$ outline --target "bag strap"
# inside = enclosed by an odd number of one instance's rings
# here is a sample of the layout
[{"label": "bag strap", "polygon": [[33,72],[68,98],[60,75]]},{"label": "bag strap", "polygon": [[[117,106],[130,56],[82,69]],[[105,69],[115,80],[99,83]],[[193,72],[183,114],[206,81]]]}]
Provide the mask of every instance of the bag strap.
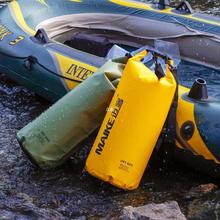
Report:
[{"label": "bag strap", "polygon": [[176,136],[176,118],[178,103],[178,88],[179,82],[178,84],[177,68],[171,67],[170,66],[170,70],[173,75],[176,82],[176,88],[173,101],[171,105],[171,106],[165,125],[165,132],[166,134],[164,138],[164,142],[168,143],[169,144],[175,144]]},{"label": "bag strap", "polygon": [[[128,54],[127,55],[129,58],[135,61],[142,62],[144,62],[145,59],[144,58],[151,52],[153,59],[155,63],[155,69],[154,71],[159,80],[164,77],[168,78],[167,79],[173,79],[172,72],[169,70],[174,68],[173,65],[173,60],[166,55],[164,55],[155,49],[151,50],[152,48],[148,46],[146,46]],[[161,64],[158,61],[159,58],[161,58],[164,60],[167,67],[167,69],[165,73],[164,71]]]},{"label": "bag strap", "polygon": [[[136,55],[142,54],[142,56],[145,50],[145,52],[147,56],[148,52],[151,52],[154,58],[158,57],[156,58],[160,57],[165,60],[170,60],[173,58],[167,53],[165,54],[159,50],[153,47],[149,46],[143,46],[145,47],[141,47],[141,48],[131,52],[127,53],[126,55],[128,58],[132,58],[138,56]],[[143,58],[145,57],[141,57]]]},{"label": "bag strap", "polygon": [[155,151],[157,155],[157,161],[160,165],[160,169],[164,170],[165,171],[170,167],[173,165],[174,152],[175,148],[175,142],[177,134],[176,133],[176,118],[178,103],[178,82],[177,69],[175,68],[170,69],[176,81],[177,86],[176,89],[169,113],[167,118],[162,132],[157,142],[155,149]]}]

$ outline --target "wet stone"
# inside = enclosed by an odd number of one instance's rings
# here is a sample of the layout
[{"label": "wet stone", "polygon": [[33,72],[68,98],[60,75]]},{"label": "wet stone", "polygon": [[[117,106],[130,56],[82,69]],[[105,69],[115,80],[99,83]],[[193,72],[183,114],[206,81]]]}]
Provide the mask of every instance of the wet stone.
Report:
[{"label": "wet stone", "polygon": [[9,196],[7,195],[1,194],[0,199],[0,219],[23,219],[21,220],[27,219],[31,219],[29,220],[36,219],[43,219],[48,220],[52,219],[57,220],[65,220],[66,218],[56,211],[51,209],[41,208],[35,206],[33,198],[29,197],[27,194],[23,193],[17,193],[19,194],[14,194]]},{"label": "wet stone", "polygon": [[202,193],[207,194],[205,193],[210,193],[218,189],[218,186],[212,183],[208,183],[210,184],[204,184],[199,186],[199,189]]},{"label": "wet stone", "polygon": [[190,201],[191,200],[196,199],[194,198],[199,198],[210,195],[211,194],[217,190],[218,188],[218,186],[212,183],[207,183],[209,184],[203,184],[196,187],[192,187],[189,191],[189,192],[186,193],[185,198],[185,199]]},{"label": "wet stone", "polygon": [[136,207],[137,208],[130,206],[124,208],[123,213],[122,219],[132,219],[151,220],[186,220],[186,218],[182,212],[181,211],[177,202],[175,201],[169,201],[171,202],[167,202],[159,204],[152,203],[144,206]]},{"label": "wet stone", "polygon": [[211,200],[207,201],[197,199],[190,203],[189,207],[188,205],[187,219],[190,220],[212,220],[219,219],[220,217],[220,204],[219,202],[215,202]]}]

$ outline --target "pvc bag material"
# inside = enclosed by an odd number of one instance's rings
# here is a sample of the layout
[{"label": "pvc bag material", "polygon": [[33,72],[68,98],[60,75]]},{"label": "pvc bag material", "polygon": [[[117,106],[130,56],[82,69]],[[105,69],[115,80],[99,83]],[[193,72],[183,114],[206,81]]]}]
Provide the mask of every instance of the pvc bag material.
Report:
[{"label": "pvc bag material", "polygon": [[34,163],[44,169],[52,168],[61,164],[77,149],[76,147],[81,141],[87,137],[96,129],[100,126],[104,118],[106,111],[115,91],[115,87],[118,83],[118,80],[121,76],[124,66],[121,62],[108,61],[93,75],[76,87],[36,119],[18,132],[17,138],[23,149]]},{"label": "pvc bag material", "polygon": [[169,111],[176,89],[176,82],[167,65],[166,76],[160,79],[147,67],[140,61],[146,56],[146,52],[141,52],[130,59],[126,65],[119,84],[110,105],[97,137],[86,162],[86,170],[92,175],[126,190],[132,190],[138,187],[141,179],[163,127]]}]

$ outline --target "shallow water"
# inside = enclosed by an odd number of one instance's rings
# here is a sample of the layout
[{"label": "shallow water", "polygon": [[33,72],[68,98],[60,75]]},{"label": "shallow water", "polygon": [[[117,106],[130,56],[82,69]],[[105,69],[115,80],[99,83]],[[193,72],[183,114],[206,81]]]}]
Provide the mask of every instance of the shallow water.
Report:
[{"label": "shallow water", "polygon": [[205,79],[207,83],[208,93],[210,97],[214,97],[216,100],[220,100],[220,71],[219,71],[199,65],[194,65],[191,63],[185,62],[181,62],[181,63],[178,68],[178,73],[180,84],[186,86],[190,88],[195,80],[195,79],[200,78],[201,78]]},{"label": "shallow water", "polygon": [[[16,132],[35,118],[44,110],[49,107],[49,103],[41,99],[29,90],[17,85],[8,79],[4,74],[0,74],[0,162],[0,219],[72,219],[82,216],[86,216],[90,219],[96,219],[100,217],[117,218],[120,214],[123,207],[128,205],[137,206],[149,203],[153,201],[158,202],[163,202],[169,200],[176,200],[180,205],[183,212],[187,215],[189,202],[187,198],[187,194],[190,189],[202,183],[207,183],[213,180],[187,168],[185,168],[173,163],[166,172],[158,168],[151,169],[147,171],[138,190],[131,192],[124,192],[91,177],[83,172],[83,163],[76,165],[75,161],[85,157],[86,152],[82,151],[62,167],[58,169],[46,172],[34,168],[23,154],[15,138]],[[220,79],[217,73],[212,70],[208,70],[199,66],[194,66],[192,72],[192,66],[186,63],[184,63],[181,69],[180,78],[183,83],[189,85],[195,77],[200,77],[201,71],[211,86],[211,91],[213,95],[218,96]],[[197,8],[215,13],[219,10],[219,2],[207,1],[193,1]],[[218,204],[213,198],[205,197],[205,202]]]},{"label": "shallow water", "polygon": [[[208,88],[209,96],[215,97],[216,99],[220,99],[220,88],[219,90],[220,82],[220,71],[217,71],[213,69],[204,67],[204,66],[197,65],[187,62],[181,62],[178,69],[178,73],[179,79],[181,84],[188,87],[191,87],[196,78],[202,78],[206,80]],[[203,13],[207,13],[213,15],[220,16],[220,1],[206,0],[190,0],[187,2],[190,2],[194,10]],[[170,1],[173,6],[177,5],[179,1]],[[146,2],[148,1],[142,0],[142,2]]]}]

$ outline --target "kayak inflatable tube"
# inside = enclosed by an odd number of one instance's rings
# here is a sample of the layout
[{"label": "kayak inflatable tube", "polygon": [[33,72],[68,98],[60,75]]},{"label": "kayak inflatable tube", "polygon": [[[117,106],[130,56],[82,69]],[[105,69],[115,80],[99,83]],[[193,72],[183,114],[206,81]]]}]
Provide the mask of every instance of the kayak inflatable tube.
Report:
[{"label": "kayak inflatable tube", "polygon": [[[220,118],[218,117],[220,110],[220,101],[208,100],[204,101],[200,100],[200,101],[193,99],[188,96],[189,92],[187,88],[180,86],[179,89],[179,95],[177,113],[177,138],[176,143],[175,156],[181,160],[185,161],[189,165],[212,176],[219,178],[220,176],[219,162],[220,160],[220,145],[219,141],[220,123]],[[190,151],[194,154],[189,154]]]},{"label": "kayak inflatable tube", "polygon": [[[216,68],[220,68],[219,60],[220,56],[220,18],[206,15],[199,13],[194,13],[190,6],[183,2],[176,8],[169,8],[161,9],[156,5],[146,4],[128,0],[32,0],[28,1],[24,0],[13,1],[1,11],[0,15],[2,24],[8,32],[13,32],[8,39],[13,44],[30,35],[34,35],[39,28],[45,29],[49,35],[49,38],[57,41],[63,43],[75,33],[85,31],[92,33],[96,33],[110,35],[107,37],[116,43],[126,44],[130,46],[140,47],[144,45],[149,44],[156,39],[161,39],[178,43],[182,57],[186,60]],[[36,51],[31,42],[29,42],[30,50]],[[27,47],[23,45],[22,51]],[[4,34],[2,38],[6,38]],[[47,49],[52,51],[52,48]]]},{"label": "kayak inflatable tube", "polygon": [[[72,37],[82,34],[97,37],[106,37],[110,43],[135,47],[151,44],[156,38],[178,43],[182,57],[186,60],[219,69],[220,47],[220,19],[202,14],[193,13],[189,8],[185,11],[184,7],[159,9],[154,5],[145,4],[132,1],[118,0],[31,0],[18,0],[10,3],[0,10],[0,71],[6,74],[17,82],[31,89],[40,95],[52,101],[56,101],[95,72],[101,66],[106,62],[105,56],[96,56],[90,51],[82,51],[81,47],[87,45],[72,42]],[[212,101],[202,101],[187,97],[189,89],[180,86],[179,91],[179,103],[177,111],[177,139],[176,144],[181,151],[191,152],[216,165],[220,164],[220,141],[218,137],[220,129],[220,119],[218,115],[220,111],[220,103]],[[68,41],[70,45],[79,47],[74,49],[66,45]],[[95,45],[93,52],[99,51]]]}]

